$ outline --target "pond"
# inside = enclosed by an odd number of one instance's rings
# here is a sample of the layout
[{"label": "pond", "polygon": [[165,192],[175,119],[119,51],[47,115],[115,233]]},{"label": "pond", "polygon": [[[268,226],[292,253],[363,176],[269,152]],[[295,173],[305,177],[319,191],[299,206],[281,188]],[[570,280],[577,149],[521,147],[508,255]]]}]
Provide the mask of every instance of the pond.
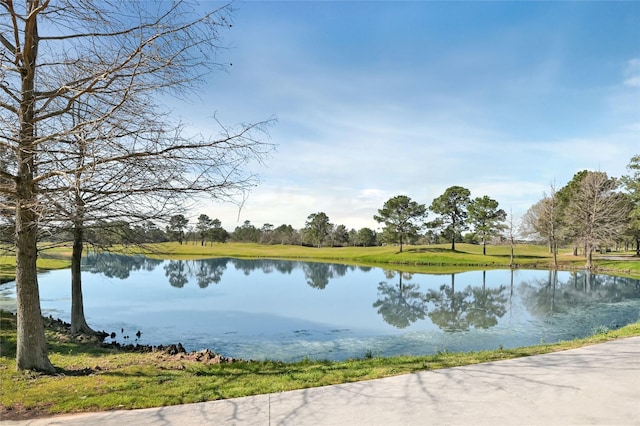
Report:
[{"label": "pond", "polygon": [[[236,358],[294,361],[306,358],[340,360],[370,355],[431,354],[440,351],[463,351],[514,347],[584,337],[603,327],[613,329],[638,320],[640,312],[640,280],[586,273],[538,270],[493,270],[446,274],[409,274],[380,268],[281,260],[210,259],[193,261],[163,260],[113,255],[94,255],[86,258],[83,267],[83,286],[86,319],[94,329],[117,333],[114,340],[121,343],[160,344],[182,343],[188,351],[207,349]],[[57,270],[39,275],[42,313],[70,321],[70,270]],[[15,282],[0,286],[0,296],[15,300]]]}]

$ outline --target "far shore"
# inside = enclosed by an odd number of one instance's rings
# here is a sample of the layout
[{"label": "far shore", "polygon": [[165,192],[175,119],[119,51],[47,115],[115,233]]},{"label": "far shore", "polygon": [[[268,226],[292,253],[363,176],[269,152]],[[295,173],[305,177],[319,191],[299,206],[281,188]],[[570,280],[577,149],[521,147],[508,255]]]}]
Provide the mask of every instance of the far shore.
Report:
[{"label": "far shore", "polygon": [[[557,257],[557,266],[553,262],[553,257],[546,246],[527,244],[519,244],[514,247],[515,256],[512,263],[510,255],[511,247],[507,245],[487,246],[487,255],[482,255],[482,245],[458,243],[455,251],[450,249],[450,244],[422,245],[405,245],[402,252],[394,245],[367,247],[325,247],[319,248],[303,246],[230,242],[226,243],[214,243],[186,242],[182,244],[172,242],[133,246],[113,246],[108,251],[115,253],[146,256],[158,259],[175,260],[193,260],[217,257],[244,258],[260,258],[337,263],[378,267],[404,272],[421,273],[455,273],[473,270],[504,269],[553,269],[574,271],[585,269],[585,259],[583,255],[574,256],[570,248],[561,249]],[[640,279],[640,258],[635,251],[595,253],[592,272]],[[42,250],[37,267],[42,271],[69,268],[71,263],[71,251],[68,244]],[[15,257],[6,254],[0,257],[0,284],[13,281],[15,277]],[[91,248],[84,253],[90,253]]]}]

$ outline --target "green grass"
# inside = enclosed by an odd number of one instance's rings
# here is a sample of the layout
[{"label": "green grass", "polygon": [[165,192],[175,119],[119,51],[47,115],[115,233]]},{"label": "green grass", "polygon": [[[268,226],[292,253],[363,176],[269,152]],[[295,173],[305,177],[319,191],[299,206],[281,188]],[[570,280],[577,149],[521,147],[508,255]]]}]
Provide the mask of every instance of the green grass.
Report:
[{"label": "green grass", "polygon": [[[326,247],[320,248],[286,245],[266,245],[251,243],[240,243],[208,244],[204,246],[191,242],[183,244],[173,243],[150,244],[144,248],[134,247],[115,247],[116,251],[133,254],[135,253],[163,259],[193,259],[217,257],[291,259],[296,260],[333,262],[372,266],[391,266],[395,269],[410,272],[449,273],[477,269],[506,268],[510,267],[510,246],[487,246],[487,255],[482,255],[482,246],[462,243],[456,244],[456,250],[452,251],[449,244],[405,246],[401,254],[397,246],[370,247]],[[546,246],[534,245],[516,245],[515,250],[515,264],[520,268],[551,268],[553,260]],[[596,268],[609,273],[634,277],[640,277],[640,258],[634,257],[631,253],[621,254],[615,253],[617,257],[624,256],[625,260],[612,260],[605,256],[596,255],[594,260]],[[55,269],[69,267],[70,248],[66,247],[43,250],[37,266],[42,269]],[[562,250],[558,257],[559,269],[578,269],[584,267],[585,259],[580,256],[573,256],[569,250]],[[15,258],[11,256],[0,256],[0,282],[14,279]]]},{"label": "green grass", "polygon": [[[148,252],[155,256],[211,256],[246,257],[250,258],[263,257],[315,260],[338,260],[355,262],[430,265],[448,264],[453,265],[489,265],[494,264],[502,266],[509,264],[509,248],[504,246],[490,247],[486,256],[482,255],[482,246],[467,244],[458,244],[455,251],[450,250],[450,245],[437,245],[405,246],[401,254],[396,246],[368,247],[326,247],[320,248],[284,245],[266,245],[250,243],[228,243],[203,246],[191,244],[164,243],[151,245]],[[517,262],[523,264],[541,263],[548,265],[551,259],[544,247],[529,245],[517,246]]]},{"label": "green grass", "polygon": [[[575,341],[515,349],[462,353],[440,353],[430,356],[380,358],[371,353],[363,353],[362,358],[342,362],[310,361],[287,363],[269,361],[259,362],[237,362],[230,364],[206,364],[189,359],[157,353],[140,354],[121,352],[78,343],[48,332],[51,361],[62,374],[51,376],[15,371],[15,317],[3,311],[0,326],[0,416],[5,419],[97,410],[142,408],[229,398],[386,377],[399,374],[533,355],[572,348],[622,337],[640,335],[640,323]],[[509,246],[487,247],[488,256],[482,256],[482,246],[459,244],[456,251],[451,251],[448,245],[406,246],[402,254],[395,246],[360,248],[315,248],[295,246],[230,243],[202,247],[194,244],[167,243],[150,246],[145,253],[156,258],[187,259],[218,257],[295,259],[310,261],[326,261],[387,267],[409,272],[447,273],[472,269],[500,268],[509,267]],[[548,268],[552,260],[544,246],[521,245],[516,248],[516,263],[522,268]],[[640,277],[640,261],[630,255],[622,261],[596,257],[597,267],[615,274]],[[68,249],[59,248],[54,251],[46,251],[38,263],[39,268],[51,269],[68,267]],[[563,251],[560,256],[561,268],[581,268],[585,260]],[[15,266],[15,258],[9,256],[0,257],[0,277],[11,277]]]},{"label": "green grass", "polygon": [[[49,257],[43,256],[37,260],[37,266],[40,271],[69,268],[70,266],[70,259],[62,257]],[[10,256],[6,255],[4,256],[0,256],[0,283],[11,281],[15,279],[15,256]]]},{"label": "green grass", "polygon": [[640,335],[640,322],[620,329],[572,341],[523,348],[461,353],[442,352],[429,356],[406,356],[383,358],[364,353],[362,358],[339,362],[305,360],[297,363],[240,361],[229,364],[207,364],[184,357],[155,353],[142,354],[121,352],[65,340],[48,332],[51,361],[61,370],[59,375],[43,375],[31,372],[18,372],[15,368],[15,317],[7,312],[0,312],[0,381],[2,388],[0,399],[0,417],[10,419],[66,413],[101,410],[143,408],[222,399],[366,380],[402,374],[527,356],[568,349],[624,337]]},{"label": "green grass", "polygon": [[[510,246],[487,246],[487,255],[482,255],[482,246],[467,244],[456,244],[456,250],[452,251],[449,244],[405,246],[401,254],[397,246],[369,247],[327,247],[319,248],[284,245],[265,245],[250,243],[230,243],[201,246],[197,244],[162,243],[148,246],[145,251],[138,249],[122,249],[126,252],[143,253],[152,257],[167,259],[190,259],[212,257],[257,258],[274,258],[313,261],[327,261],[374,266],[391,265],[397,269],[409,272],[447,273],[473,269],[508,268],[510,264]],[[518,268],[550,268],[553,264],[553,260],[546,247],[537,245],[517,245],[515,249],[515,262]],[[640,277],[640,259],[627,255],[628,260],[622,261],[608,260],[604,257],[595,257],[596,268],[602,268],[608,272]],[[564,250],[558,255],[559,269],[576,269],[584,267],[585,259],[580,256],[573,256],[569,250]]]}]

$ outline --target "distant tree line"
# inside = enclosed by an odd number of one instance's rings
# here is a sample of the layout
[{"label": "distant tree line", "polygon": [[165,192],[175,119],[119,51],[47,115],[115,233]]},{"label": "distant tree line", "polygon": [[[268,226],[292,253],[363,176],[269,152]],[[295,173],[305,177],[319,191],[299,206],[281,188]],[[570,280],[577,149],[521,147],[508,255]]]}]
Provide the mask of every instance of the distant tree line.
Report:
[{"label": "distant tree line", "polygon": [[[512,218],[502,209],[497,201],[485,195],[472,198],[469,190],[460,186],[449,187],[427,207],[402,194],[388,199],[373,217],[381,226],[379,232],[367,227],[357,229],[333,223],[325,212],[310,213],[303,229],[297,229],[287,224],[276,226],[267,222],[258,228],[247,219],[231,232],[227,231],[219,219],[201,213],[194,223],[182,214],[173,215],[164,228],[149,220],[136,224],[130,224],[125,221],[97,222],[86,231],[88,241],[95,245],[104,246],[115,244],[138,244],[174,241],[184,244],[210,245],[229,241],[268,244],[302,245],[315,247],[376,246],[386,244],[397,244],[401,252],[406,244],[429,244],[449,242],[453,251],[457,242],[481,244],[485,255],[487,244],[514,241],[514,235],[538,243],[546,243],[557,262],[558,246],[573,246],[574,254],[583,253],[587,259],[587,267],[591,267],[591,256],[594,250],[621,249],[628,250],[634,246],[640,256],[640,155],[635,155],[628,165],[628,174],[618,179],[609,177],[604,172],[583,170],[577,173],[570,182],[558,190],[552,185],[547,193],[527,211],[516,230]],[[71,233],[58,231],[49,239],[63,241],[71,239]],[[11,227],[11,221],[5,221],[4,228]]]},{"label": "distant tree line", "polygon": [[[382,226],[378,231],[365,227],[358,229],[332,223],[325,212],[310,213],[302,230],[287,224],[276,226],[267,222],[259,227],[246,220],[231,232],[227,231],[219,219],[201,213],[194,222],[182,214],[173,215],[163,227],[148,219],[134,224],[123,220],[111,221],[98,221],[86,228],[85,237],[88,243],[102,247],[118,244],[142,244],[175,241],[181,244],[198,244],[202,246],[231,241],[267,244],[299,245],[315,247],[376,246],[387,244],[397,244],[400,252],[406,244],[421,244],[450,243],[452,251],[461,242],[483,245],[485,255],[487,244],[514,242],[514,235],[532,242],[547,244],[557,263],[558,246],[572,246],[575,254],[583,253],[590,268],[592,252],[598,250],[635,248],[640,256],[640,155],[635,155],[628,164],[628,174],[618,179],[599,171],[580,171],[563,187],[557,190],[552,184],[549,191],[527,211],[516,230],[513,219],[500,207],[497,201],[485,195],[472,198],[469,190],[460,186],[449,187],[427,207],[402,194],[388,199],[373,217]],[[57,229],[48,234],[47,241],[68,241],[72,239],[71,231]],[[3,238],[12,235],[12,223],[6,216],[1,228]]]}]

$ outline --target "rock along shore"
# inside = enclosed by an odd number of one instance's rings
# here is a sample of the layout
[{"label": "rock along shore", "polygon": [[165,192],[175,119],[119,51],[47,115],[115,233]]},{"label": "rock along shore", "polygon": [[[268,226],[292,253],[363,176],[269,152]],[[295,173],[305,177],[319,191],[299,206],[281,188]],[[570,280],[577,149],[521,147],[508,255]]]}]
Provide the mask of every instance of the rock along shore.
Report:
[{"label": "rock along shore", "polygon": [[136,343],[124,344],[117,342],[104,343],[106,338],[115,334],[102,331],[96,332],[95,334],[79,333],[71,333],[71,324],[59,319],[50,317],[43,317],[43,321],[45,329],[54,334],[55,338],[64,341],[73,341],[84,344],[93,344],[97,346],[126,352],[149,353],[159,353],[178,357],[182,359],[186,359],[210,364],[227,363],[232,363],[240,360],[218,354],[208,349],[200,350],[202,351],[187,352],[181,343],[166,345],[149,345]]}]

